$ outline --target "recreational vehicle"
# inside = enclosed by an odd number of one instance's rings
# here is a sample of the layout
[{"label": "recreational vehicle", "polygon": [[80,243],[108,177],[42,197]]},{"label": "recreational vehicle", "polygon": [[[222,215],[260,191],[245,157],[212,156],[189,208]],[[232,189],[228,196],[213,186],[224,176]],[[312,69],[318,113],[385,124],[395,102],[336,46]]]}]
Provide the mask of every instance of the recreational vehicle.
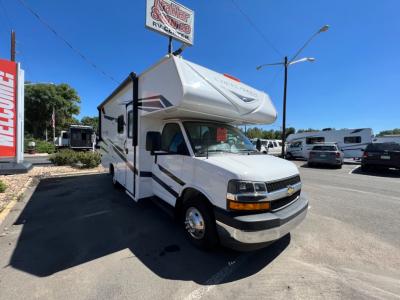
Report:
[{"label": "recreational vehicle", "polygon": [[220,243],[237,248],[258,248],[284,236],[301,222],[307,214],[308,201],[301,192],[302,185],[297,167],[293,163],[276,157],[260,154],[236,125],[273,123],[278,115],[268,95],[242,83],[232,76],[220,74],[170,54],[138,76],[133,73],[107,98],[99,106],[100,145],[103,165],[110,170],[113,183],[122,186],[134,201],[155,201],[172,211],[185,229],[187,237],[199,248],[210,248]]},{"label": "recreational vehicle", "polygon": [[340,151],[342,151],[345,158],[361,159],[363,152],[368,144],[372,142],[372,135],[373,137],[372,129],[368,128],[363,128],[359,129],[326,130],[315,132],[307,132],[291,134],[287,137],[288,146],[286,156],[288,159],[295,158],[308,159],[311,150],[315,144],[322,143],[336,143]]}]

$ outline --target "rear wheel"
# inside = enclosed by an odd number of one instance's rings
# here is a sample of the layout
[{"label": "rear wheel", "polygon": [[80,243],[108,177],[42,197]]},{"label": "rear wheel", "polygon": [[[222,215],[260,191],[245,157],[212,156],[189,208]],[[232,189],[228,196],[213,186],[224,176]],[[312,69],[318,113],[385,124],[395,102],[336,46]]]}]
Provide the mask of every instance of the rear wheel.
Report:
[{"label": "rear wheel", "polygon": [[286,158],[289,160],[293,160],[295,158],[293,156],[290,152],[286,154]]},{"label": "rear wheel", "polygon": [[183,222],[186,235],[193,244],[198,247],[206,250],[214,248],[218,243],[218,238],[215,221],[212,211],[209,207],[205,199],[198,197],[200,198],[191,199],[184,202],[183,207]]}]

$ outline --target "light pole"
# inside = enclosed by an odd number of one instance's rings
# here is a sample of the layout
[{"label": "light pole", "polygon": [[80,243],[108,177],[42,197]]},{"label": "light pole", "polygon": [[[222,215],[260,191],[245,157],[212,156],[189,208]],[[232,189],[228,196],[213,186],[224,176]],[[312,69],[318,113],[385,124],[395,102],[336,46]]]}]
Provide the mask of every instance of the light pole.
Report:
[{"label": "light pole", "polygon": [[263,64],[256,67],[256,71],[261,70],[264,66],[269,66],[284,65],[284,84],[283,105],[283,109],[282,132],[282,150],[281,155],[283,159],[285,156],[286,129],[286,105],[287,87],[288,67],[297,63],[304,62],[314,62],[316,58],[308,57],[303,58],[295,60],[306,46],[320,33],[325,32],[329,29],[329,25],[324,25],[308,39],[305,43],[296,53],[290,61],[287,56],[284,57],[284,61],[275,63]]}]

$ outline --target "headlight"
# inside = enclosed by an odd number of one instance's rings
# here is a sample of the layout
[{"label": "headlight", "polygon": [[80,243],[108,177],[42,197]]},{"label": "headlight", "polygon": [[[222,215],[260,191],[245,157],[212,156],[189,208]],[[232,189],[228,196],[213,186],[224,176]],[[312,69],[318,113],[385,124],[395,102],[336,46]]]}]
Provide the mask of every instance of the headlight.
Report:
[{"label": "headlight", "polygon": [[266,193],[267,191],[265,182],[256,182],[236,180],[232,180],[228,182],[227,197],[227,208],[231,210],[254,211],[263,210],[267,210],[270,208],[270,204],[268,201]]}]

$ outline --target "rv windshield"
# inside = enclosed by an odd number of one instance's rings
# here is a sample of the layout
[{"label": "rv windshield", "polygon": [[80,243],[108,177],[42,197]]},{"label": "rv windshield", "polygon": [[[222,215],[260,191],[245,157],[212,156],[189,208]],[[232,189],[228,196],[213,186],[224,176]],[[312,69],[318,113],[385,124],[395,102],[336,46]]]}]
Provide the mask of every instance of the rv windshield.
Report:
[{"label": "rv windshield", "polygon": [[184,126],[188,135],[192,148],[196,156],[204,156],[208,153],[241,153],[256,152],[255,147],[247,137],[238,129],[229,125],[217,123],[197,122],[184,122]]}]

